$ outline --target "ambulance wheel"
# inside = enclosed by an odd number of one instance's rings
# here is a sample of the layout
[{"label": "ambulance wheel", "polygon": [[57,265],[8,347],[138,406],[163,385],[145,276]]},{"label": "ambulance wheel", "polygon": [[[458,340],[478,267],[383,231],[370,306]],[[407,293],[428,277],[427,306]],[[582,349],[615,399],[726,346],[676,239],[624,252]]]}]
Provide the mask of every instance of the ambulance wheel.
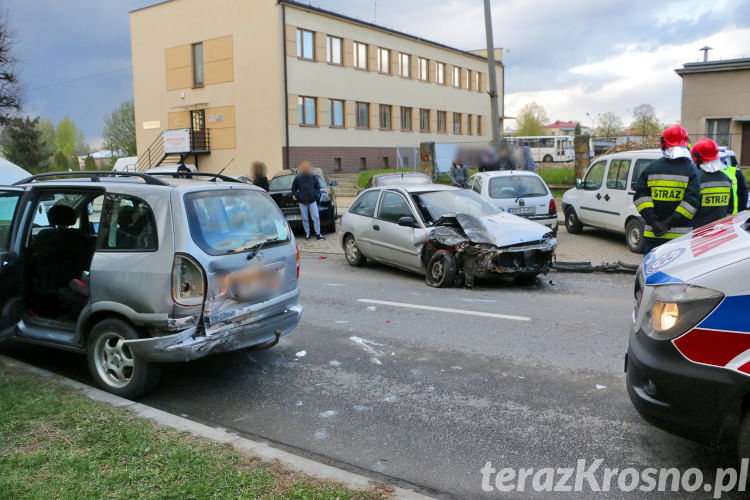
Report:
[{"label": "ambulance wheel", "polygon": [[566,207],[564,212],[565,220],[565,224],[567,232],[571,234],[580,234],[583,230],[583,226],[572,207]]},{"label": "ambulance wheel", "polygon": [[750,458],[750,410],[747,410],[744,415],[740,423],[737,441],[737,451],[739,459],[746,458]]},{"label": "ambulance wheel", "polygon": [[627,223],[625,227],[625,232],[626,242],[631,252],[639,254],[644,253],[645,240],[644,237],[644,225],[642,221],[636,218],[631,218]]}]

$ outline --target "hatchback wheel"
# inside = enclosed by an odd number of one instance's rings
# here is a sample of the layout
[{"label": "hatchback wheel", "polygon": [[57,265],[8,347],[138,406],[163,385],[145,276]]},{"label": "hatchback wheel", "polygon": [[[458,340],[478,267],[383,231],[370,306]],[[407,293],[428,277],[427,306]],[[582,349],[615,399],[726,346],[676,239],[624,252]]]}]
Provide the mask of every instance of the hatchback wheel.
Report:
[{"label": "hatchback wheel", "polygon": [[454,283],[456,276],[457,268],[455,256],[451,253],[446,251],[438,251],[431,257],[426,269],[425,281],[430,286],[441,288],[450,286]]},{"label": "hatchback wheel", "polygon": [[625,229],[626,242],[630,250],[635,253],[642,254],[644,251],[645,242],[644,237],[644,225],[639,219],[633,218],[627,222]]},{"label": "hatchback wheel", "polygon": [[153,389],[158,381],[159,375],[158,366],[138,358],[124,341],[140,338],[135,329],[123,321],[111,318],[101,321],[94,326],[90,333],[87,345],[87,358],[90,372],[95,381],[102,389],[126,398],[134,398],[144,394]]},{"label": "hatchback wheel", "polygon": [[583,226],[572,207],[567,207],[564,212],[566,229],[570,234],[579,234],[583,231]]},{"label": "hatchback wheel", "polygon": [[366,262],[366,258],[362,255],[358,248],[356,241],[352,235],[346,235],[344,242],[345,257],[349,265],[356,267],[360,267]]}]

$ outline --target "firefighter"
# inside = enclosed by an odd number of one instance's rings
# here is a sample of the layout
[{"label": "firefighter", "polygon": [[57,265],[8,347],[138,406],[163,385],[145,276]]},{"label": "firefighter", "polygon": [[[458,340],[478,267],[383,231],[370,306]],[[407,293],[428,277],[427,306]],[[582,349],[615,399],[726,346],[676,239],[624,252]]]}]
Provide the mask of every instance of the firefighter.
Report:
[{"label": "firefighter", "polygon": [[730,165],[731,161],[729,157],[722,157],[722,153],[720,152],[720,158],[725,165],[723,165],[723,173],[727,175],[732,182],[732,189],[734,201],[731,213],[734,214],[747,209],[748,196],[748,192],[746,180],[741,170],[735,165]]},{"label": "firefighter", "polygon": [[696,142],[691,151],[695,164],[700,168],[700,180],[701,200],[700,207],[693,220],[695,229],[722,218],[732,213],[735,205],[735,197],[733,193],[733,184],[731,178],[723,172],[725,167],[719,157],[719,148],[713,140],[705,138]]},{"label": "firefighter", "polygon": [[661,146],[663,157],[653,162],[645,168],[637,182],[634,197],[634,202],[638,211],[645,221],[644,235],[645,243],[644,249],[645,253],[670,240],[692,231],[694,217],[700,205],[700,175],[693,163],[687,146],[689,141],[687,131],[678,124],[664,130],[661,137]]}]

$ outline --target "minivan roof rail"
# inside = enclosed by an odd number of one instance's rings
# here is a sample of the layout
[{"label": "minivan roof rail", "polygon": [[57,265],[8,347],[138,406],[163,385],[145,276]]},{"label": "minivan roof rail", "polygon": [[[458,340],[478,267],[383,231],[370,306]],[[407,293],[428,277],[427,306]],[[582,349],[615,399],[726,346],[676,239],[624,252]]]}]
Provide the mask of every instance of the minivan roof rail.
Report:
[{"label": "minivan roof rail", "polygon": [[169,184],[149,174],[138,173],[134,172],[104,171],[65,171],[61,172],[50,172],[33,175],[14,183],[14,185],[20,185],[50,178],[65,177],[87,177],[93,182],[100,182],[102,177],[137,177],[143,179],[146,184],[153,185],[169,186]]},{"label": "minivan roof rail", "polygon": [[156,177],[166,176],[167,177],[183,179],[190,179],[194,177],[206,177],[211,178],[209,182],[216,182],[217,179],[225,182],[242,183],[240,180],[227,176],[221,174],[201,172],[183,172],[154,172],[148,175]]}]

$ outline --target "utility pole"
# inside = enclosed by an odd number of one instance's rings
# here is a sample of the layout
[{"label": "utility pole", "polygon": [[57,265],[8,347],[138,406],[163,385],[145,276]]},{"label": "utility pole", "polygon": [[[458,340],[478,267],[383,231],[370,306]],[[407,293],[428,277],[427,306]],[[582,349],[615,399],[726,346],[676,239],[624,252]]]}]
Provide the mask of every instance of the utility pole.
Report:
[{"label": "utility pole", "polygon": [[489,82],[489,93],[491,106],[492,138],[494,148],[497,149],[502,139],[502,132],[500,128],[500,120],[498,108],[498,97],[495,52],[491,12],[490,0],[484,0],[485,27],[486,33]]}]

